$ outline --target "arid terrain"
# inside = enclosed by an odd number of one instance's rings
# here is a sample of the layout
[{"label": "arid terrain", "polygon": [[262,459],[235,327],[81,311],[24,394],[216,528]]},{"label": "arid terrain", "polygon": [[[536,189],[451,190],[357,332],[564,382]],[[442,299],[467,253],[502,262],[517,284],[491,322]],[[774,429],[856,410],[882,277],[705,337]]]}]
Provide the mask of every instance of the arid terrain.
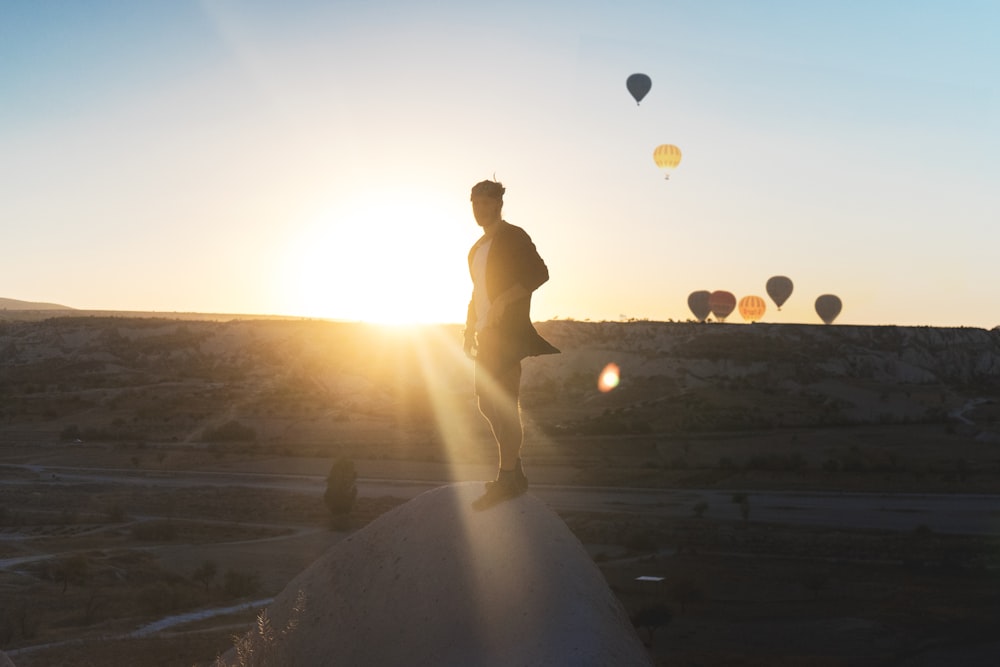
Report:
[{"label": "arid terrain", "polygon": [[[975,329],[551,321],[538,327],[564,353],[525,361],[522,404],[527,425],[526,460],[533,493],[555,509],[590,551],[660,665],[993,665],[1000,654],[994,629],[1000,600],[1000,332]],[[491,477],[495,454],[471,393],[472,367],[461,355],[459,327],[388,328],[309,320],[140,317],[4,311],[0,318],[0,647],[19,665],[209,665],[254,619],[257,610],[328,547],[384,512],[433,485]],[[340,458],[350,458],[357,467],[359,498],[349,517],[333,519],[323,502],[327,471]],[[621,367],[621,384],[606,394],[597,390],[597,377],[611,361]]]}]

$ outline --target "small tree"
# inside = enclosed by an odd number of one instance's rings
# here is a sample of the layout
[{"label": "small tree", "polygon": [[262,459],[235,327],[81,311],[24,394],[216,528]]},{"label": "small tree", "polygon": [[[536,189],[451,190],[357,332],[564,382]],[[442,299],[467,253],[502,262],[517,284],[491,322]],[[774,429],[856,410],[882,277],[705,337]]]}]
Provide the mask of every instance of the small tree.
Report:
[{"label": "small tree", "polygon": [[739,504],[741,515],[745,524],[748,522],[750,514],[750,499],[749,494],[740,492],[732,494],[731,502],[735,504]]},{"label": "small tree", "polygon": [[334,517],[341,517],[350,513],[354,505],[357,495],[357,490],[355,482],[357,476],[354,462],[347,458],[340,458],[332,465],[327,478],[327,486],[324,496],[324,500],[329,510]]},{"label": "small tree", "polygon": [[653,634],[659,628],[668,624],[672,618],[672,613],[669,607],[664,604],[660,603],[651,606],[645,607],[640,610],[633,616],[632,620],[633,626],[638,629],[642,628],[646,628],[648,635],[648,641],[647,646],[651,646],[653,641]]},{"label": "small tree", "polygon": [[707,510],[709,505],[704,501],[700,501],[694,505],[692,509],[693,514],[698,518],[702,518],[704,514]]},{"label": "small tree", "polygon": [[211,583],[217,574],[218,570],[216,563],[211,560],[206,560],[192,573],[191,577],[194,581],[202,583],[207,593]]},{"label": "small tree", "polygon": [[65,593],[70,583],[81,585],[85,582],[88,576],[89,565],[86,557],[81,554],[76,554],[60,561],[56,565],[54,573],[56,581],[62,583],[62,593]]},{"label": "small tree", "polygon": [[240,571],[229,569],[224,576],[223,590],[228,596],[236,598],[250,596],[256,594],[261,588],[260,577],[256,573]]},{"label": "small tree", "polygon": [[703,590],[697,583],[690,579],[686,578],[681,578],[674,582],[670,589],[670,594],[673,600],[678,603],[680,609],[680,613],[683,614],[686,608],[698,603],[705,599],[705,594]]},{"label": "small tree", "polygon": [[813,599],[818,599],[821,591],[825,590],[829,585],[829,576],[826,572],[816,571],[806,573],[802,577],[802,586],[813,593]]}]

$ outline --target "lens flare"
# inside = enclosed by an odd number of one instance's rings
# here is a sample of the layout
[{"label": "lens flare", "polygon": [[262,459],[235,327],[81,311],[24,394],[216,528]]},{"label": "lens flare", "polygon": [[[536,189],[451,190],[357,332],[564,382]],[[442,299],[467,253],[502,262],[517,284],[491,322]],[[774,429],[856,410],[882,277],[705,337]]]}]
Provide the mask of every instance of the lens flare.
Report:
[{"label": "lens flare", "polygon": [[618,386],[620,379],[620,368],[614,363],[608,363],[601,372],[598,382],[598,389],[603,393],[609,392]]}]

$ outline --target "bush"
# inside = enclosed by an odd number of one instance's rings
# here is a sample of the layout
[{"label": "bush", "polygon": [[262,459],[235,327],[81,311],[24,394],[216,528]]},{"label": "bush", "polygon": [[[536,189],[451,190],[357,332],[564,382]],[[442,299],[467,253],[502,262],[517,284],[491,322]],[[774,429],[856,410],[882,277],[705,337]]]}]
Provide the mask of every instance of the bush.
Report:
[{"label": "bush", "polygon": [[340,458],[332,465],[327,478],[327,487],[323,498],[331,514],[337,516],[349,514],[355,504],[357,493],[355,482],[357,476],[355,466],[352,460],[345,458]]},{"label": "bush", "polygon": [[196,606],[201,603],[200,595],[195,589],[180,582],[169,583],[161,580],[145,586],[138,593],[137,602],[147,613],[158,615]]},{"label": "bush", "polygon": [[243,597],[253,595],[259,591],[261,585],[259,576],[255,573],[236,571],[229,569],[224,576],[223,589],[226,594],[231,597]]},{"label": "bush", "polygon": [[70,583],[77,585],[83,585],[86,581],[89,575],[89,562],[85,556],[81,554],[77,554],[59,560],[55,562],[53,572],[54,577],[57,583],[62,583],[62,592],[65,593]]},{"label": "bush", "polygon": [[634,552],[654,552],[657,548],[656,540],[648,533],[644,531],[640,531],[631,533],[624,541],[624,545],[630,550]]},{"label": "bush", "polygon": [[[264,667],[272,665],[282,664],[278,645],[290,636],[298,627],[300,618],[306,608],[306,595],[301,589],[297,592],[296,601],[284,629],[276,630],[267,613],[266,609],[261,611],[258,615],[255,629],[242,636],[234,636],[234,646],[236,657],[235,667]],[[218,657],[212,667],[224,667],[230,664]]]},{"label": "bush", "polygon": [[108,521],[114,523],[121,523],[125,521],[127,517],[125,510],[120,504],[115,503],[105,508],[105,515]]},{"label": "bush", "polygon": [[244,425],[237,420],[232,420],[222,425],[212,428],[206,428],[202,435],[202,439],[208,442],[231,441],[252,441],[256,440],[256,431],[251,427]]},{"label": "bush", "polygon": [[706,597],[704,590],[694,581],[690,579],[682,578],[674,582],[670,589],[670,594],[674,601],[677,602],[680,608],[680,613],[683,614],[686,608],[703,601]]},{"label": "bush", "polygon": [[173,540],[177,534],[177,529],[176,525],[169,521],[152,521],[135,524],[131,530],[131,535],[133,539],[144,541],[155,541],[157,542]]},{"label": "bush", "polygon": [[161,614],[173,610],[172,591],[170,586],[161,580],[152,584],[145,586],[139,591],[138,598],[139,605],[150,614]]},{"label": "bush", "polygon": [[672,613],[669,607],[662,603],[646,607],[640,610],[633,616],[632,621],[634,627],[647,629],[649,639],[647,646],[651,645],[653,640],[653,634],[657,629],[666,625],[672,620]]},{"label": "bush", "polygon": [[191,574],[191,579],[203,585],[206,592],[208,591],[212,580],[215,578],[218,570],[216,563],[211,560],[206,560]]}]

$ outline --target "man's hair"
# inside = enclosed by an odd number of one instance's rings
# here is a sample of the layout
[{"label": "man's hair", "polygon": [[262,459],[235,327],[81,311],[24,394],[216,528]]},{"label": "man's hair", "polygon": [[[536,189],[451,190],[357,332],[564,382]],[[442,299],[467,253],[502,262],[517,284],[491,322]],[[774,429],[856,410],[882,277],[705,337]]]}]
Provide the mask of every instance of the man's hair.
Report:
[{"label": "man's hair", "polygon": [[473,186],[471,193],[471,197],[488,197],[498,199],[502,201],[505,189],[501,183],[496,181],[484,180]]}]

